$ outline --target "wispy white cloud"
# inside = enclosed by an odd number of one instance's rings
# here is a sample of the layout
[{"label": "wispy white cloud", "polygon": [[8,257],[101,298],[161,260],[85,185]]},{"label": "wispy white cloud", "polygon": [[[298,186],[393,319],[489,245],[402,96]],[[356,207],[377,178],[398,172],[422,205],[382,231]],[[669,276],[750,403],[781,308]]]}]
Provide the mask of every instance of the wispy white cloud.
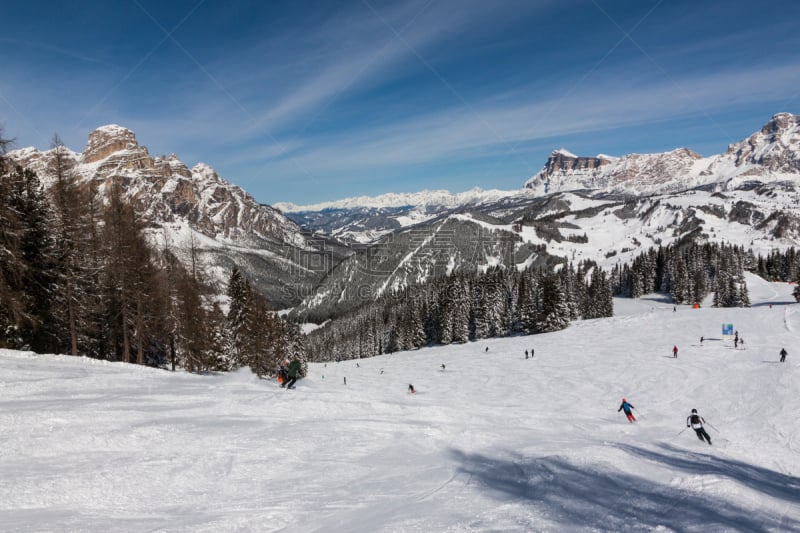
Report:
[{"label": "wispy white cloud", "polygon": [[[295,147],[286,155],[309,172],[323,175],[340,172],[386,169],[400,165],[420,164],[457,158],[504,153],[509,157],[527,157],[508,153],[515,144],[523,154],[526,144],[545,139],[635,126],[699,114],[698,105],[711,114],[730,108],[766,100],[777,101],[800,82],[800,64],[721,72],[697,77],[629,85],[628,80],[614,76],[592,80],[591,84],[564,99],[552,94],[533,103],[523,100],[490,106],[479,106],[474,114],[455,107],[375,128],[322,139],[314,139]],[[277,161],[269,167],[269,174],[294,173],[285,162]],[[486,122],[498,130],[506,141],[502,143],[485,129]],[[529,161],[532,170],[543,162]]]}]

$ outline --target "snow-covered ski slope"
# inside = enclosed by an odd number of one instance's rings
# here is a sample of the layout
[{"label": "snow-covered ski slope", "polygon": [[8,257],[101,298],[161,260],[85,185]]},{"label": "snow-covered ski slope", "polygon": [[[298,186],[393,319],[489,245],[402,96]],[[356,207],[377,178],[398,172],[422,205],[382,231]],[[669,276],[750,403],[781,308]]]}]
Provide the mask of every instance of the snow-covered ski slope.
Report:
[{"label": "snow-covered ski slope", "polygon": [[[657,299],[617,300],[617,317],[576,323],[563,332],[425,349],[364,360],[311,366],[310,376],[288,392],[243,370],[229,375],[197,376],[76,358],[0,351],[0,529],[4,531],[162,531],[167,532],[272,531],[300,532],[775,531],[800,531],[800,308],[790,296],[792,285],[769,284],[749,276],[752,309],[676,308]],[[713,447],[699,441],[684,422],[693,407],[710,422]],[[721,337],[721,323],[732,323],[745,341],[746,351]],[[617,409],[623,395],[634,405],[638,423],[630,425]],[[789,352],[786,364],[776,363],[781,346]],[[535,358],[524,360],[525,350],[535,349]],[[671,358],[672,345],[679,346],[679,358]],[[419,393],[406,393],[411,382]]]}]

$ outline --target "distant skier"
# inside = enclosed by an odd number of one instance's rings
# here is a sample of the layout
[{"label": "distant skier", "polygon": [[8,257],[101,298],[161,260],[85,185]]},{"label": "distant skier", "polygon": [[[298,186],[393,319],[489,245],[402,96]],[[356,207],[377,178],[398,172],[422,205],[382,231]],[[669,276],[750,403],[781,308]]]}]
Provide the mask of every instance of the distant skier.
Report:
[{"label": "distant skier", "polygon": [[735,337],[734,342],[734,348],[737,349],[738,347],[739,342],[739,338],[737,337]]},{"label": "distant skier", "polygon": [[673,357],[676,358],[678,357],[678,349],[676,345],[673,348]]},{"label": "distant skier", "polygon": [[627,402],[626,398],[622,398],[622,402],[618,410],[618,412],[623,410],[628,420],[632,423],[636,421],[636,419],[632,413],[633,405]]},{"label": "distant skier", "polygon": [[488,352],[489,351],[489,347],[488,346],[485,348],[485,352]]},{"label": "distant skier", "polygon": [[346,377],[343,377],[343,384],[346,385],[347,385]]},{"label": "distant skier", "polygon": [[409,384],[408,387],[408,392],[411,393],[416,393],[416,391],[413,385],[411,384]]},{"label": "distant skier", "polygon": [[534,356],[534,350],[532,347],[530,353],[532,359]]},{"label": "distant skier", "polygon": [[687,428],[692,427],[696,433],[698,438],[702,441],[705,439],[711,446],[711,441],[710,437],[704,428],[705,420],[699,416],[696,409],[692,409],[691,414],[687,419]]},{"label": "distant skier", "polygon": [[525,359],[527,360],[529,358],[529,354],[528,350],[525,350]]},{"label": "distant skier", "polygon": [[700,341],[701,347],[703,344],[704,338],[705,337],[701,336]]},{"label": "distant skier", "polygon": [[673,312],[676,312],[676,306],[673,307]]},{"label": "distant skier", "polygon": [[289,379],[286,386],[287,389],[295,389],[295,384],[302,370],[301,362],[295,357],[291,362],[288,367],[288,372],[287,372]]},{"label": "distant skier", "polygon": [[444,371],[445,371],[446,367],[444,363],[442,364],[441,365],[441,370]]},{"label": "distant skier", "polygon": [[786,357],[788,353],[787,352],[785,349],[786,348],[782,348],[780,352],[780,357],[781,355],[780,361],[781,363],[785,362]]}]

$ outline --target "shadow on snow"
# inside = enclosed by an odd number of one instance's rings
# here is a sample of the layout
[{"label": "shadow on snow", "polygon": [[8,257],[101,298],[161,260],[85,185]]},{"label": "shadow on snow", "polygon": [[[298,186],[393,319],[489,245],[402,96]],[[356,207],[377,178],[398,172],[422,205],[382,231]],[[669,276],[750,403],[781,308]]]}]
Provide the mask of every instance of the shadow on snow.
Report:
[{"label": "shadow on snow", "polygon": [[[606,531],[651,531],[659,526],[679,531],[800,531],[800,521],[761,510],[758,506],[747,508],[725,498],[662,483],[616,470],[611,465],[600,463],[574,464],[561,456],[527,457],[517,454],[505,459],[451,450],[454,459],[461,464],[460,470],[488,489],[528,502],[537,507],[543,516],[566,528]],[[698,475],[715,475],[729,478],[756,491],[796,505],[800,503],[800,479],[757,466],[662,445],[663,451],[655,451],[628,445],[617,445],[619,449],[676,471]]]}]

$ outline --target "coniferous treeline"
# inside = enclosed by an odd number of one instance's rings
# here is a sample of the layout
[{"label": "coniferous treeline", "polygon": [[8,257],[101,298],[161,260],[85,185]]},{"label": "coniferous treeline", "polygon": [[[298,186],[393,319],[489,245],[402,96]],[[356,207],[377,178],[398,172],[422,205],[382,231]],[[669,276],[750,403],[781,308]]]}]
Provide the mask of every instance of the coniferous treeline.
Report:
[{"label": "coniferous treeline", "polygon": [[765,279],[772,281],[780,281],[797,283],[793,291],[793,295],[798,302],[800,302],[800,253],[797,252],[793,246],[784,252],[774,250],[766,257],[758,256],[754,272]]},{"label": "coniferous treeline", "polygon": [[577,267],[566,265],[558,272],[530,269],[520,272],[512,269],[492,268],[484,273],[456,273],[382,296],[352,312],[331,321],[308,335],[308,358],[314,362],[368,357],[435,344],[448,344],[521,333],[539,333],[565,329],[571,320],[605,317],[612,314],[611,284],[604,272],[590,263],[581,263]]},{"label": "coniferous treeline", "polygon": [[189,371],[228,370],[245,364],[261,370],[267,366],[255,362],[255,351],[264,358],[276,344],[287,356],[302,354],[302,336],[297,328],[267,312],[267,302],[248,287],[249,300],[256,308],[237,311],[247,319],[247,334],[235,339],[230,327],[231,319],[223,313],[196,262],[194,245],[191,250],[191,269],[184,268],[166,244],[158,250],[147,241],[145,222],[125,200],[120,180],[107,181],[102,203],[92,182],[78,182],[71,173],[65,148],[56,140],[49,170],[55,179],[46,193],[35,172],[13,165],[0,152],[0,347],[76,355],[155,366],[182,367]]},{"label": "coniferous treeline", "polygon": [[709,294],[714,293],[714,305],[718,307],[746,307],[750,305],[749,296],[743,274],[756,261],[752,253],[739,246],[712,243],[708,244],[693,243],[688,245],[651,248],[635,258],[630,265],[616,266],[612,269],[611,276],[615,295],[637,298],[645,294],[656,292],[669,293],[673,302],[679,304],[701,303]]},{"label": "coniferous treeline", "polygon": [[611,275],[615,295],[637,298],[648,293],[661,292],[669,293],[674,303],[683,304],[698,303],[714,292],[713,305],[719,307],[746,307],[750,305],[749,296],[743,275],[745,271],[751,271],[768,280],[796,281],[800,272],[800,258],[792,247],[784,253],[775,251],[766,258],[756,257],[752,251],[741,246],[711,243],[701,244],[694,243],[689,245],[652,248],[636,257],[630,265],[615,266]]},{"label": "coniferous treeline", "polygon": [[754,267],[751,267],[752,271],[768,281],[773,281],[794,282],[800,280],[800,255],[793,246],[783,252],[775,250],[765,257],[758,256]]}]

